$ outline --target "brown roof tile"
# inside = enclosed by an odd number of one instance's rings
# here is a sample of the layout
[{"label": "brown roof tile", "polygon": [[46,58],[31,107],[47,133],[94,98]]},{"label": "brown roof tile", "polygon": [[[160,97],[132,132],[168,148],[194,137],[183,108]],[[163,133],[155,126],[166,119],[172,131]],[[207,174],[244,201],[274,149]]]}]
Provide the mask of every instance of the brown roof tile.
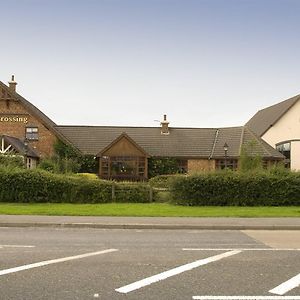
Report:
[{"label": "brown roof tile", "polygon": [[257,140],[257,153],[261,153],[263,157],[283,159],[282,155],[255,135],[248,129],[244,127],[236,127],[216,129],[217,128],[169,128],[170,135],[162,135],[160,127],[128,127],[106,126],[57,126],[56,128],[82,152],[82,153],[96,155],[109,145],[123,133],[125,133],[132,139],[151,156],[162,157],[211,158],[220,158],[224,157],[224,151],[223,147],[225,142],[229,145],[228,156],[237,158],[240,154],[241,145],[251,140]]}]

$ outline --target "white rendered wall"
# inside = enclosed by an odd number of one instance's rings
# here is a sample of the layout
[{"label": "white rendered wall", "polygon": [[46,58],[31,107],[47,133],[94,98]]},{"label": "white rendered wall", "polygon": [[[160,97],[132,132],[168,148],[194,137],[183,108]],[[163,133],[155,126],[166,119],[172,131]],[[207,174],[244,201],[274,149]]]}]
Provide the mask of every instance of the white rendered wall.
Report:
[{"label": "white rendered wall", "polygon": [[261,137],[275,149],[276,144],[286,141],[293,140],[299,140],[299,141],[291,141],[291,170],[300,170],[300,102],[299,100],[294,106],[290,109]]},{"label": "white rendered wall", "polygon": [[295,142],[291,142],[291,170],[300,170],[300,141],[293,141]]}]

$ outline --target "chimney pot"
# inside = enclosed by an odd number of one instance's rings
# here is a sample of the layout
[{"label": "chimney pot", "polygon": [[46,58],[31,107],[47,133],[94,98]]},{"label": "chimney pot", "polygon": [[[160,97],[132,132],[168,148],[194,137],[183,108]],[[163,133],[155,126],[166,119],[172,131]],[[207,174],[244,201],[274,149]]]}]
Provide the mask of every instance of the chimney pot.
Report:
[{"label": "chimney pot", "polygon": [[14,92],[16,92],[16,88],[17,82],[15,82],[14,74],[13,76],[12,74],[11,81],[8,82],[9,84],[10,91],[11,90]]}]

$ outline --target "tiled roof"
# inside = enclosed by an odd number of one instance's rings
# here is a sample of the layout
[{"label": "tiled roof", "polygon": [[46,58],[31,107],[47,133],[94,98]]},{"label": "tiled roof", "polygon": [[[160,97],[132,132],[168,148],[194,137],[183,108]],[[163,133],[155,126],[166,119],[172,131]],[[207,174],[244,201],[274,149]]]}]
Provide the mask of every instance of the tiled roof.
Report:
[{"label": "tiled roof", "polygon": [[26,153],[26,156],[35,158],[39,158],[39,156],[28,144],[27,148],[24,143],[19,139],[18,138],[5,135],[1,135],[0,138],[3,138],[8,144],[12,145],[15,150],[22,155],[25,155]]},{"label": "tiled roof", "polygon": [[239,157],[242,144],[246,144],[254,139],[256,142],[256,152],[266,158],[283,159],[282,155],[251,132],[248,128],[242,127],[220,128],[222,129],[210,128],[169,128],[169,135],[162,135],[160,127],[128,127],[106,126],[56,126],[56,128],[84,154],[96,155],[109,145],[122,134],[125,133],[139,145],[145,152],[151,156],[162,157],[211,158],[220,158],[224,157],[224,151],[223,147],[225,142],[229,145],[228,154],[229,157]]},{"label": "tiled roof", "polygon": [[264,109],[258,111],[246,124],[246,126],[247,126],[259,136],[261,136],[272,126],[300,99],[300,95],[291,98],[271,106]]},{"label": "tiled roof", "polygon": [[13,91],[7,86],[2,82],[0,80],[0,87],[5,90],[6,90],[9,95],[11,95],[11,99],[18,101],[26,108],[28,112],[41,121],[42,124],[51,131],[59,138],[65,142],[70,143],[64,136],[62,136],[60,132],[56,130],[55,125],[56,127],[56,124],[35,106],[23,97],[17,93]]}]

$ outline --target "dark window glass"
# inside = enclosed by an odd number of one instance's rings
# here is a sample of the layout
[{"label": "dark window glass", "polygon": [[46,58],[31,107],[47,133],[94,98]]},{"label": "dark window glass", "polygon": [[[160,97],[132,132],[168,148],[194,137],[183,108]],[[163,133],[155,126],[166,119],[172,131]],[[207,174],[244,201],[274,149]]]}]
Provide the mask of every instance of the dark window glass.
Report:
[{"label": "dark window glass", "polygon": [[120,179],[137,180],[145,178],[145,167],[146,157],[118,156],[112,156],[114,157],[103,156],[101,159],[101,176],[104,178]]},{"label": "dark window glass", "polygon": [[218,159],[220,160],[216,160],[216,169],[220,170],[223,169],[227,168],[232,170],[236,170],[237,168],[238,161],[234,159],[226,159],[228,160],[222,159]]},{"label": "dark window glass", "polygon": [[291,150],[291,146],[290,142],[286,143],[283,143],[276,146],[277,151],[278,151],[284,155],[286,159],[284,160],[285,166],[286,168],[290,168],[290,164]]}]

